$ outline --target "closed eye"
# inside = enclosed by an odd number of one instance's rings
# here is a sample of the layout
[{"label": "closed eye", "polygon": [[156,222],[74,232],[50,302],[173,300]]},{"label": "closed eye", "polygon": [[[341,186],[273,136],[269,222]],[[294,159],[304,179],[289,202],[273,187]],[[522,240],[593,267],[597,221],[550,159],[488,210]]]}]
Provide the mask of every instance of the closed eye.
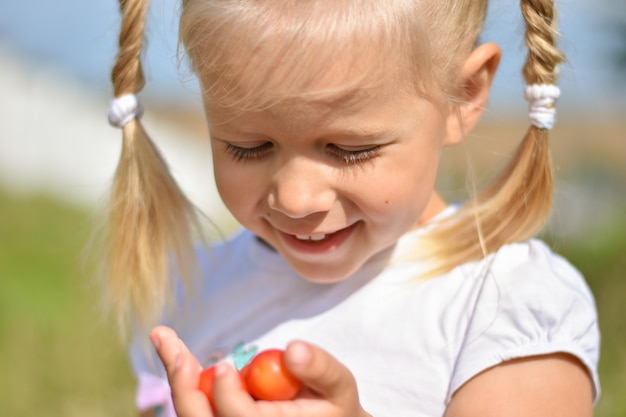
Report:
[{"label": "closed eye", "polygon": [[376,145],[368,148],[346,149],[332,144],[326,146],[327,152],[335,159],[347,165],[353,165],[370,161],[380,155],[381,145]]},{"label": "closed eye", "polygon": [[270,153],[273,148],[273,144],[270,142],[266,142],[260,145],[250,148],[242,147],[227,143],[225,148],[226,152],[230,154],[235,161],[240,162],[246,162],[251,160],[260,158]]}]

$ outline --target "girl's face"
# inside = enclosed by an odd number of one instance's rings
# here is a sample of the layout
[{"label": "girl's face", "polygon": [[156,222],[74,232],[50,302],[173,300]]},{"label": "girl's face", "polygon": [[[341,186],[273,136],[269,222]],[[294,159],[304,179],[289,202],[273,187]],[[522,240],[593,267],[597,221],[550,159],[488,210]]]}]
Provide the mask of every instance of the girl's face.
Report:
[{"label": "girl's face", "polygon": [[319,282],[335,282],[350,276],[374,255],[391,246],[403,234],[442,209],[443,204],[433,189],[446,130],[447,115],[438,107],[390,81],[350,96],[324,100],[297,99],[285,101],[267,110],[234,114],[207,106],[217,187],[226,205],[240,223],[277,250],[306,279]]}]

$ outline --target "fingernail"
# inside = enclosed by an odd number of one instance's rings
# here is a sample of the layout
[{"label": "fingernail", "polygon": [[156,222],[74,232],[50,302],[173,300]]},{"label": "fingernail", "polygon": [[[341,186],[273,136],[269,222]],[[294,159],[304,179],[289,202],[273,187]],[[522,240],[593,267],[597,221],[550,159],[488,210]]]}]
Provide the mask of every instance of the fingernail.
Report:
[{"label": "fingernail", "polygon": [[292,363],[296,365],[304,365],[308,363],[311,359],[312,355],[310,348],[304,343],[300,342],[294,342],[290,347],[290,354]]},{"label": "fingernail", "polygon": [[226,375],[229,371],[229,365],[225,362],[219,362],[214,366],[216,366],[215,375],[217,376],[221,376]]},{"label": "fingernail", "polygon": [[161,340],[159,335],[154,332],[149,335],[151,342],[156,349],[159,349],[161,345]]}]

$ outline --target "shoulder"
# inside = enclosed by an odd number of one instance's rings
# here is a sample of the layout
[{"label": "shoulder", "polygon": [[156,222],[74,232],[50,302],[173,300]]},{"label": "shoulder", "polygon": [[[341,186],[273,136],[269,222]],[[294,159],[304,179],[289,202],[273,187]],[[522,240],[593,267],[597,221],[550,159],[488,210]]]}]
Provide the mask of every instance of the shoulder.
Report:
[{"label": "shoulder", "polygon": [[490,266],[491,271],[496,274],[503,273],[515,277],[544,278],[549,281],[550,277],[559,280],[566,280],[574,282],[586,287],[584,280],[580,273],[565,259],[551,250],[546,243],[540,240],[534,239],[523,242],[505,245],[489,258]]},{"label": "shoulder", "polygon": [[[595,323],[597,318],[594,297],[584,278],[576,268],[565,259],[551,250],[544,242],[537,240],[531,240],[521,243],[506,245],[485,262],[488,267],[485,286],[487,294],[491,294],[498,303],[498,318],[507,315],[513,319],[517,317],[533,318],[545,330],[561,333],[564,337],[572,336],[567,334],[570,325],[577,327],[579,322]],[[521,327],[519,322],[516,327]]]},{"label": "shoulder", "polygon": [[502,297],[514,296],[513,303],[517,300],[524,303],[540,303],[543,310],[549,307],[543,304],[548,300],[559,301],[558,308],[569,302],[584,303],[591,308],[595,308],[593,296],[584,278],[576,268],[568,261],[554,252],[543,242],[539,240],[530,240],[523,242],[504,246],[497,252],[483,261],[481,266],[488,272],[488,279],[497,284]]},{"label": "shoulder", "polygon": [[481,260],[461,265],[452,271],[452,275],[457,275],[465,279],[472,279],[480,282],[483,288],[482,295],[483,299],[493,298],[498,301],[501,308],[506,307],[507,303],[522,304],[530,308],[534,305],[543,312],[548,312],[552,310],[546,302],[554,303],[556,309],[564,308],[568,303],[581,303],[587,305],[591,311],[595,311],[595,304],[593,296],[584,278],[576,268],[568,261],[554,252],[542,241],[534,239],[523,242],[505,245],[496,252]]},{"label": "shoulder", "polygon": [[531,240],[506,246],[482,261],[459,267],[468,273],[481,275],[483,280],[466,333],[466,337],[460,348],[457,365],[451,385],[451,393],[470,379],[487,369],[507,361],[558,353],[566,353],[578,359],[590,373],[598,392],[597,367],[599,352],[599,332],[594,298],[582,275],[566,260],[552,251],[546,244],[538,240]]}]

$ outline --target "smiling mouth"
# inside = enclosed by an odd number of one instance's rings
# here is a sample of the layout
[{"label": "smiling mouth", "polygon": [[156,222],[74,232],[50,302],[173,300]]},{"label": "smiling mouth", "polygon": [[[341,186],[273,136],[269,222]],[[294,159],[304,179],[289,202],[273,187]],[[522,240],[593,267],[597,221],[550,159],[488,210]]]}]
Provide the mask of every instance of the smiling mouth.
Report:
[{"label": "smiling mouth", "polygon": [[285,244],[289,247],[296,253],[303,255],[314,255],[327,254],[336,251],[353,233],[357,226],[356,223],[352,225],[329,233],[292,234],[281,232],[282,238]]}]

